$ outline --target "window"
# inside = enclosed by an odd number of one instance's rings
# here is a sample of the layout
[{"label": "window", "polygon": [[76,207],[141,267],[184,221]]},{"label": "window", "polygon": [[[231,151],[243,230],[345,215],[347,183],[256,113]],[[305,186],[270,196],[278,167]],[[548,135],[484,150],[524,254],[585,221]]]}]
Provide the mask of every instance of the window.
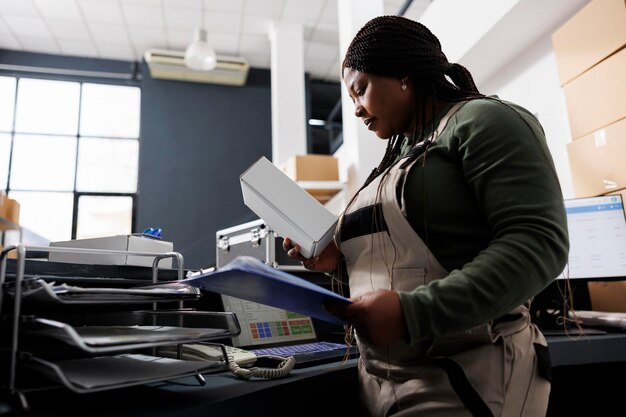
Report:
[{"label": "window", "polygon": [[131,233],[137,189],[140,115],[140,89],[136,87],[25,78],[0,77],[0,191],[4,190],[20,203],[20,224],[52,241]]}]

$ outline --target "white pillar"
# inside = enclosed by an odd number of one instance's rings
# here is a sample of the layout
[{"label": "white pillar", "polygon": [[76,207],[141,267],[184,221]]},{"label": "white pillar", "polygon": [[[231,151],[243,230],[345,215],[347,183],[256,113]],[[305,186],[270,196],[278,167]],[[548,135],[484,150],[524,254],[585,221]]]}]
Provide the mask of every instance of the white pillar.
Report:
[{"label": "white pillar", "polygon": [[307,154],[305,90],[304,55],[302,24],[274,23],[270,27],[268,32],[271,45],[271,98],[272,130],[272,159],[275,164],[280,164],[285,162],[293,155]]},{"label": "white pillar", "polygon": [[[377,166],[383,156],[387,142],[378,138],[374,133],[369,131],[361,119],[354,116],[355,108],[342,82],[341,94],[342,101],[343,145],[336,155],[340,161],[340,165],[347,173],[348,196],[351,196],[365,180],[373,168]],[[342,62],[346,51],[354,36],[365,23],[373,18],[384,14],[384,5],[383,0],[338,0],[339,47],[340,53],[340,63]]]}]

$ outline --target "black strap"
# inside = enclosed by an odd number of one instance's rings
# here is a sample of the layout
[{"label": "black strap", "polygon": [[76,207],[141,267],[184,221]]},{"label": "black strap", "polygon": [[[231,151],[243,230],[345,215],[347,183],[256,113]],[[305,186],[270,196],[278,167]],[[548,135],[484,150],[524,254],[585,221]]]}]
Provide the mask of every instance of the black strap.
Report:
[{"label": "black strap", "polygon": [[552,369],[549,351],[547,347],[538,343],[533,343],[535,350],[538,362],[538,366],[540,375],[544,377],[547,381],[552,382]]},{"label": "black strap", "polygon": [[493,414],[484,401],[469,381],[462,368],[460,365],[451,359],[447,358],[443,358],[441,359],[437,359],[437,362],[447,373],[452,386],[461,401],[474,417],[493,417]]},{"label": "black strap", "polygon": [[420,142],[414,146],[409,151],[405,156],[406,160],[400,165],[401,170],[402,169],[406,168],[409,164],[418,158],[425,153],[431,143],[431,141],[427,139],[427,140]]},{"label": "black strap", "polygon": [[382,203],[376,203],[376,204],[360,208],[351,213],[345,214],[340,236],[341,243],[351,239],[362,236],[369,235],[381,232],[388,231],[388,227],[382,213]]}]

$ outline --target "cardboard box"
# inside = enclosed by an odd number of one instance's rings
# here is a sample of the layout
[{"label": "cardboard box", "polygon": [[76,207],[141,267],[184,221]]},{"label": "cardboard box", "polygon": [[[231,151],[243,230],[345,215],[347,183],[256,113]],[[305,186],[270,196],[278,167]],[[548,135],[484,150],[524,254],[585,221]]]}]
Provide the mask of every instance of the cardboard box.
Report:
[{"label": "cardboard box", "polygon": [[324,204],[344,188],[343,184],[337,181],[298,181],[297,184],[316,199],[316,200],[322,204]]},{"label": "cardboard box", "polygon": [[[173,251],[173,243],[169,242],[142,236],[130,235],[118,235],[105,237],[52,242],[50,244],[51,247],[63,247],[93,249],[100,249],[124,251],[143,252],[156,253],[161,254]],[[147,256],[140,256],[109,254],[102,255],[98,254],[65,253],[57,252],[51,252],[48,259],[52,262],[59,262],[83,264],[112,265],[126,265],[152,267],[154,258]],[[172,258],[162,260],[159,264],[160,268],[172,268]]]},{"label": "cardboard box", "polygon": [[626,0],[593,0],[582,9],[552,35],[552,41],[555,53],[561,85],[564,85],[626,45]]},{"label": "cardboard box", "polygon": [[331,155],[307,154],[309,155],[295,155],[289,158],[282,168],[283,172],[290,178],[295,181],[339,181],[338,166],[338,159]]},{"label": "cardboard box", "polygon": [[329,155],[308,154],[306,155],[296,155],[291,157],[286,163],[281,166],[282,171],[290,178],[295,181],[318,201],[323,204],[344,188],[339,181],[338,161],[336,157]]},{"label": "cardboard box", "polygon": [[10,198],[3,193],[0,193],[0,217],[8,221],[17,225],[19,222],[20,204],[15,200]]},{"label": "cardboard box", "polygon": [[564,86],[571,132],[573,140],[579,138],[626,117],[626,50],[625,48]]},{"label": "cardboard box", "polygon": [[337,221],[337,217],[266,158],[262,157],[246,170],[240,178],[244,203],[282,237],[288,237],[301,246],[301,255],[307,258],[319,255],[333,238]]},{"label": "cardboard box", "polygon": [[588,286],[592,310],[610,312],[626,312],[626,281],[613,281],[609,282],[597,281],[589,281]]},{"label": "cardboard box", "polygon": [[4,218],[17,225],[19,225],[20,208],[20,204],[15,200],[8,197],[5,201]]},{"label": "cardboard box", "polygon": [[609,193],[626,187],[626,118],[566,145],[568,152],[575,197],[589,197]]},{"label": "cardboard box", "polygon": [[4,192],[0,192],[0,218],[6,219],[6,202],[7,198],[8,198]]}]

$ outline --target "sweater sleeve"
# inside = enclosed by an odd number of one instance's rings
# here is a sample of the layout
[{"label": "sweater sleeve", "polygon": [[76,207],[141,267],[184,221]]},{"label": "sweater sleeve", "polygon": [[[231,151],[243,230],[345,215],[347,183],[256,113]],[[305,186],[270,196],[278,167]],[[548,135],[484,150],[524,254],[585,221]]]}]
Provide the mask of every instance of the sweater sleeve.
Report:
[{"label": "sweater sleeve", "polygon": [[489,229],[490,242],[460,268],[451,271],[448,276],[419,287],[412,291],[399,293],[412,346],[426,339],[468,329],[503,315],[538,293],[562,272],[567,260],[569,246],[564,206],[560,187],[541,127],[534,117],[522,109],[518,110],[501,102],[481,100],[482,104],[469,103],[465,106],[481,106],[476,117],[455,116],[451,119],[452,139],[463,176],[474,197],[477,208]]}]

